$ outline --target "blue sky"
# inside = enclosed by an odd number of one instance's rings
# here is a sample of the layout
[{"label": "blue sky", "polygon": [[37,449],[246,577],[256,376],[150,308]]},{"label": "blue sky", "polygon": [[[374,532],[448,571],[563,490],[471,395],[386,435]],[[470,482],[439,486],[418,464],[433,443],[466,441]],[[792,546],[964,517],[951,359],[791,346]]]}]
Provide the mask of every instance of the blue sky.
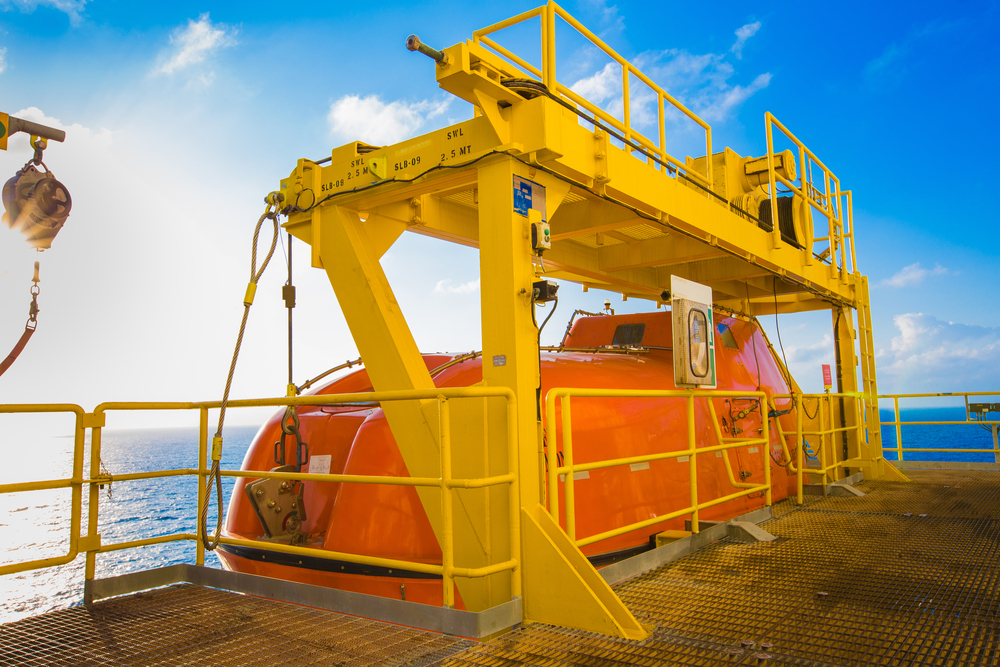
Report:
[{"label": "blue sky", "polygon": [[[438,48],[469,38],[472,31],[532,7],[536,3],[298,3],[280,12],[273,3],[138,3],[72,0],[0,0],[0,110],[67,127],[68,142],[50,147],[45,161],[74,195],[74,212],[51,250],[43,254],[40,328],[26,351],[0,383],[0,402],[71,400],[89,408],[103,400],[209,399],[221,394],[249,267],[249,238],[263,198],[301,157],[319,158],[347,140],[392,141],[469,117],[471,108],[436,88],[431,61],[405,51],[403,41],[411,31]],[[774,3],[754,13],[746,4],[578,1],[563,6],[713,124],[715,145],[758,156],[765,150],[764,111],[775,112],[854,192],[859,268],[871,278],[881,391],[993,390],[1000,361],[1000,316],[991,299],[1000,253],[996,247],[997,107],[997,3],[911,3],[907,5]],[[407,234],[383,261],[421,349],[458,351],[479,348],[478,296],[476,252]],[[297,382],[356,354],[324,274],[298,263]],[[242,396],[282,394],[284,386],[284,312],[279,298],[284,269],[275,263],[259,290],[233,393]],[[0,231],[0,346],[11,347],[23,329],[31,264],[36,258],[15,235]],[[820,365],[833,357],[828,313],[783,317],[780,330],[790,365],[805,389],[821,390]],[[611,109],[616,101],[602,86],[603,62],[562,32],[559,39],[559,80],[580,86]],[[557,341],[573,308],[597,309],[609,297],[619,310],[646,310],[648,303],[567,286],[544,341]],[[696,155],[697,134],[679,123],[671,135],[671,153]],[[12,174],[28,157],[26,142],[12,140],[10,152],[0,155],[0,174]],[[530,57],[538,51],[535,32],[511,30],[500,39]],[[763,318],[775,342],[773,318]]]}]

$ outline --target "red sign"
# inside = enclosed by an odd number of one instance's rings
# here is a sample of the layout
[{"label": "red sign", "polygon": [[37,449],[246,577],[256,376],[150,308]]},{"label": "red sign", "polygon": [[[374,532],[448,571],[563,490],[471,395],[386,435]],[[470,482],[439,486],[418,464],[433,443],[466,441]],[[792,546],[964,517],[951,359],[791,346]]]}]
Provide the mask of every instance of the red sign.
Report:
[{"label": "red sign", "polygon": [[831,366],[828,364],[823,364],[822,366],[824,386],[828,389],[832,388],[832,381]]}]

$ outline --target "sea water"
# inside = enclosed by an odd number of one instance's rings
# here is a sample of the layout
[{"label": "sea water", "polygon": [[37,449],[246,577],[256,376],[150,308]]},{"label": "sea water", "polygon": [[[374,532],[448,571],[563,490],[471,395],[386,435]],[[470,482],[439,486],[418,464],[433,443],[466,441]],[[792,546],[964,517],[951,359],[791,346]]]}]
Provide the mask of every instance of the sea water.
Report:
[{"label": "sea water", "polygon": [[[901,431],[904,461],[996,462],[994,453],[932,452],[909,452],[905,449],[940,449],[951,450],[974,449],[994,449],[993,438],[988,426],[977,424],[958,424],[954,425],[902,425]],[[966,421],[966,412],[964,406],[952,407],[920,408],[900,408],[900,422]],[[883,425],[881,429],[885,458],[891,461],[898,460],[896,429],[895,425]],[[893,410],[882,409],[879,414],[882,424],[895,421]],[[990,419],[996,419],[997,415],[990,415]]]},{"label": "sea water", "polygon": [[[99,532],[103,545],[179,533],[196,533],[198,477],[187,476],[116,482],[100,492]],[[0,495],[0,565],[59,556],[68,553],[71,500],[69,488]],[[111,476],[145,471],[198,468],[198,431],[194,428],[103,431],[101,459]],[[82,554],[69,564],[0,577],[0,623],[82,603],[85,559]],[[74,440],[67,436],[33,436],[21,434],[14,443],[10,437],[0,441],[0,456],[6,457],[8,465],[0,465],[0,483],[72,478]],[[181,541],[97,554],[95,577],[102,578],[174,564],[195,562],[195,542]],[[258,427],[226,427],[222,463],[223,469],[238,469]],[[213,492],[207,520],[210,531],[215,532],[217,502]],[[223,478],[223,500],[228,505],[235,478]],[[88,488],[83,488],[83,534],[87,534]],[[220,567],[217,556],[206,552],[205,565]],[[90,459],[88,438],[83,477],[89,477]]]},{"label": "sea water", "polygon": [[[132,481],[117,481],[100,493],[100,532],[103,544],[197,531],[197,477],[185,476]],[[68,489],[0,495],[0,564],[54,557],[67,553],[71,495]],[[102,461],[112,476],[125,473],[197,467],[198,434],[196,428],[117,431],[105,429],[102,435]],[[0,577],[0,622],[6,622],[83,602],[84,556],[80,556],[70,564]],[[0,453],[7,465],[0,465],[0,483],[72,477],[72,437],[34,436],[0,440]],[[179,563],[195,563],[195,544],[189,540],[97,554],[96,577],[101,578]],[[992,434],[977,425],[935,426],[902,426],[904,448],[993,449]],[[226,427],[222,468],[239,468],[257,427]],[[902,421],[962,421],[966,417],[964,408],[902,409]],[[994,461],[993,453],[904,453],[904,460]],[[881,427],[887,460],[896,460],[896,431],[892,425]],[[227,507],[235,478],[223,478],[223,499]],[[209,506],[208,525],[214,531],[217,504],[214,495]],[[82,501],[85,535],[88,493],[85,488]],[[207,552],[205,565],[219,567],[218,558]],[[881,410],[881,422],[893,421],[893,411]],[[89,472],[89,446],[84,471]]]}]

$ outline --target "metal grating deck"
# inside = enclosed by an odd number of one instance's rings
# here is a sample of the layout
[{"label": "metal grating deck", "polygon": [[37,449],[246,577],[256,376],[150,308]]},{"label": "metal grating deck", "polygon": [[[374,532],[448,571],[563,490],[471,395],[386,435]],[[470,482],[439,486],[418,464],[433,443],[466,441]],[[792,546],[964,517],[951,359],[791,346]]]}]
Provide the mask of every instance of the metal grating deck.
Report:
[{"label": "metal grating deck", "polygon": [[100,602],[91,606],[70,608],[0,626],[0,666],[124,666],[131,667],[197,665],[340,666],[385,665],[395,667],[420,667],[438,662],[442,658],[473,645],[472,641],[320,610],[185,584]]},{"label": "metal grating deck", "polygon": [[770,543],[741,543],[726,538],[689,557],[617,585],[615,590],[642,621],[658,626],[654,635],[639,643],[535,624],[442,661],[447,666],[596,665],[982,665],[1000,665],[1000,588],[1000,472],[907,471],[912,483],[864,482],[857,486],[869,494],[863,498],[815,498],[799,509],[787,502],[775,507],[775,518],[761,525],[780,539]]},{"label": "metal grating deck", "polygon": [[616,591],[639,618],[658,629],[646,641],[636,642],[536,624],[481,644],[427,632],[198,587],[180,586],[48,614],[0,626],[0,664],[20,665],[339,665],[544,666],[655,665],[997,665],[1000,655],[1000,473],[976,471],[908,471],[912,483],[862,482],[865,498],[810,498],[802,509],[786,502],[775,506],[775,518],[761,525],[780,539],[770,543],[745,543],[724,539],[691,556],[617,585]]}]

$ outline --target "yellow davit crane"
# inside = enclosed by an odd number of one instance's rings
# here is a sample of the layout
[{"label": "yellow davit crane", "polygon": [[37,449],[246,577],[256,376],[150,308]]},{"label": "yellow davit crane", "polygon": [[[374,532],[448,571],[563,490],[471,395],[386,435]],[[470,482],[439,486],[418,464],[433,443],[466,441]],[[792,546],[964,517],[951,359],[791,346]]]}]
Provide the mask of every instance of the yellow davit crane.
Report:
[{"label": "yellow davit crane", "polygon": [[[473,39],[437,51],[411,35],[406,46],[431,58],[439,87],[474,105],[475,118],[388,146],[351,142],[321,160],[301,159],[279,188],[288,231],[311,246],[311,264],[327,273],[376,391],[435,392],[435,388],[381,266],[380,258],[403,232],[409,231],[479,249],[484,386],[507,393],[514,417],[507,419],[501,398],[459,402],[451,410],[449,440],[464,443],[462,467],[495,480],[515,471],[518,484],[444,502],[435,490],[419,487],[420,500],[446,553],[444,568],[456,576],[465,607],[476,612],[521,597],[525,619],[633,638],[648,634],[545,508],[542,427],[535,404],[539,381],[537,329],[532,318],[532,299],[544,279],[561,279],[661,304],[670,300],[671,275],[711,286],[716,308],[749,315],[830,309],[834,325],[840,392],[864,398],[841,404],[838,420],[868,427],[841,428],[848,453],[845,466],[863,470],[867,479],[906,479],[882,458],[867,281],[855,261],[851,194],[828,167],[770,113],[765,115],[767,155],[746,158],[727,148],[715,153],[711,127],[556,4],[550,3],[473,33]],[[554,29],[560,18],[620,65],[624,116],[617,119],[558,81]],[[415,477],[437,477],[443,431],[435,398],[383,402],[383,408],[409,473]],[[665,138],[667,113],[681,113],[704,130],[705,156],[681,159],[668,153]],[[540,21],[541,67],[536,67],[494,41],[493,34],[514,24]],[[631,122],[629,85],[639,80],[657,95],[657,136],[645,136]],[[774,153],[774,133],[782,133],[794,149]]]}]

